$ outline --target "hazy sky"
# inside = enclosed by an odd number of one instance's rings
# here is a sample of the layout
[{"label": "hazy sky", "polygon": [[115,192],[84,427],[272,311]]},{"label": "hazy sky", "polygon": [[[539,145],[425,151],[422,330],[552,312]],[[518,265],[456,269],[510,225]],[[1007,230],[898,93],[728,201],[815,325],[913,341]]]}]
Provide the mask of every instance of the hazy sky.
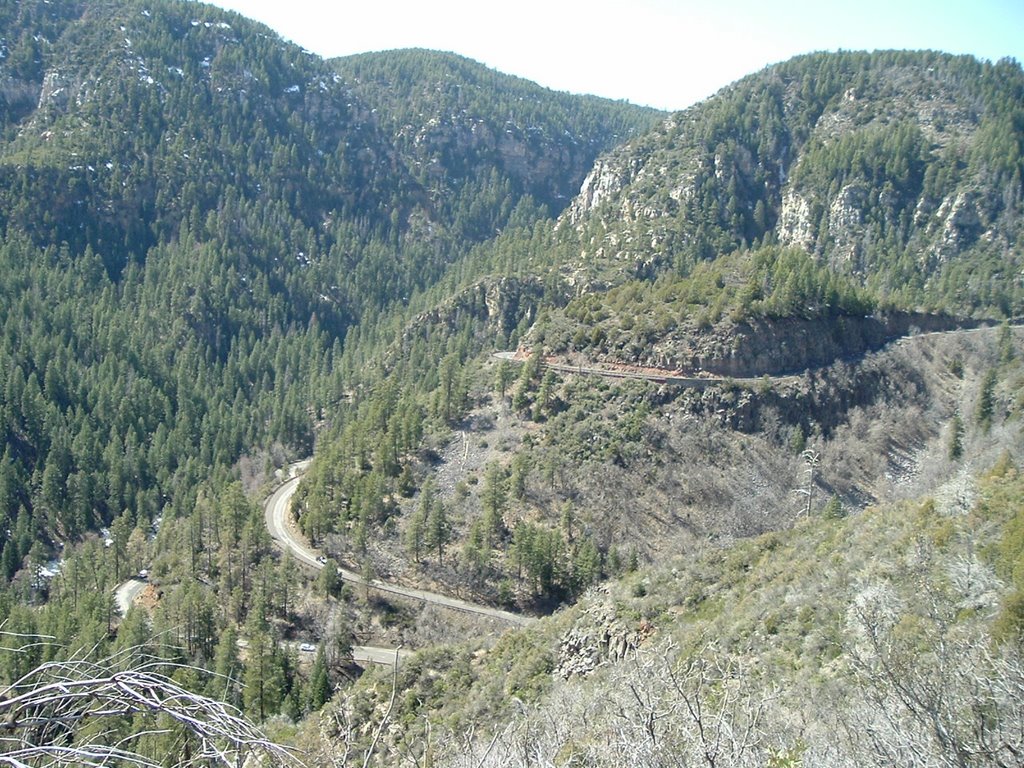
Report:
[{"label": "hazy sky", "polygon": [[968,53],[993,61],[1008,56],[1024,62],[1024,0],[759,0],[517,0],[500,4],[475,0],[216,0],[215,4],[263,22],[288,39],[326,57],[397,48],[416,47],[451,51],[557,90],[591,94],[669,109],[680,109],[710,95],[723,86],[766,65],[814,50],[903,48]]}]

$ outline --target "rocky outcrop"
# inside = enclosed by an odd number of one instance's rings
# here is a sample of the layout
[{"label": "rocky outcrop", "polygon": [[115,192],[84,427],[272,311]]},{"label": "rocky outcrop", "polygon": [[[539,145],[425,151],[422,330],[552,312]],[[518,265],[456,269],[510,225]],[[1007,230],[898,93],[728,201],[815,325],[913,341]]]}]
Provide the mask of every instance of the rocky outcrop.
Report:
[{"label": "rocky outcrop", "polygon": [[945,199],[935,214],[940,230],[940,236],[932,254],[941,261],[945,261],[951,256],[965,249],[975,242],[984,229],[975,199],[975,194],[968,192],[961,192]]},{"label": "rocky outcrop", "polygon": [[481,335],[509,338],[521,324],[528,325],[533,322],[544,295],[544,286],[538,279],[505,277],[484,279],[464,290],[439,306],[417,316],[403,331],[399,348],[395,349],[391,356],[393,358],[409,347],[417,338],[429,337],[440,328],[450,333],[462,328],[467,321],[474,321]]},{"label": "rocky outcrop", "polygon": [[522,322],[532,323],[536,316],[537,308],[543,293],[543,286],[535,281],[524,282],[513,278],[504,278],[479,284],[474,289],[477,307],[482,300],[488,331],[507,336]]},{"label": "rocky outcrop", "polygon": [[56,109],[63,109],[69,103],[70,93],[70,85],[62,74],[54,69],[45,74],[41,88],[37,106],[37,110]]},{"label": "rocky outcrop", "polygon": [[859,272],[859,257],[863,243],[863,224],[868,195],[867,187],[862,182],[845,185],[830,202],[828,213],[828,230],[833,246],[829,259],[830,264],[847,272]]},{"label": "rocky outcrop", "polygon": [[812,250],[814,245],[816,236],[811,216],[811,206],[806,198],[793,190],[788,190],[782,198],[781,209],[777,227],[778,237],[781,244],[795,246],[808,251]]},{"label": "rocky outcrop", "polygon": [[526,128],[509,121],[499,128],[485,119],[463,114],[431,118],[419,127],[408,125],[399,131],[399,137],[411,137],[405,150],[424,171],[426,178],[437,183],[455,171],[465,173],[452,165],[484,168],[497,167],[524,188],[543,200],[566,199],[576,192],[576,186],[586,173],[593,156],[593,150],[566,137],[553,137],[540,128]]},{"label": "rocky outcrop", "polygon": [[[1019,141],[1019,129],[1005,123],[1000,100],[1012,103],[1022,80],[1019,66],[1000,67],[931,53],[869,54],[816,54],[771,67],[666,120],[657,129],[598,159],[562,220],[586,236],[575,269],[613,275],[612,281],[652,275],[667,264],[683,264],[770,242],[801,248],[843,273],[861,280],[878,271],[886,288],[898,289],[910,263],[905,254],[918,262],[923,283],[946,263],[983,250],[990,256],[1004,250],[1016,264],[1021,223],[1020,171],[983,147],[999,132],[1006,147]],[[1015,271],[1012,267],[1000,275],[1004,281]]]},{"label": "rocky outcrop", "polygon": [[[79,107],[88,100],[94,86],[91,80],[72,75],[59,69],[50,69],[43,76],[41,84],[36,87],[37,99],[31,119],[26,124],[31,131],[45,128],[57,117],[73,107]],[[50,138],[47,134],[43,138]]]},{"label": "rocky outcrop", "polygon": [[840,316],[815,320],[796,318],[751,321],[734,324],[728,321],[711,332],[692,338],[673,355],[664,349],[659,352],[683,370],[703,370],[715,375],[741,378],[794,373],[858,357],[880,348],[892,340],[911,334],[977,326],[974,321],[946,316],[920,313],[891,313],[871,316]]},{"label": "rocky outcrop", "polygon": [[40,99],[40,87],[38,83],[31,82],[17,78],[5,78],[0,75],[0,104],[4,104],[11,115],[17,120],[24,113],[36,107]]},{"label": "rocky outcrop", "polygon": [[574,224],[581,221],[588,211],[598,208],[605,201],[612,198],[624,188],[631,180],[628,169],[606,159],[600,159],[584,180],[579,193],[572,203],[567,215],[570,222]]},{"label": "rocky outcrop", "polygon": [[[693,195],[694,169],[688,163],[672,168],[652,162],[650,144],[642,143],[625,145],[597,159],[583,181],[578,194],[572,201],[563,219],[576,226],[608,202],[613,202],[612,215],[627,221],[657,219],[669,212],[659,205],[653,205],[630,189],[635,186],[651,184],[656,187],[668,189],[670,208],[675,209],[681,201],[689,199]],[[670,118],[662,124],[660,131],[672,131],[677,126]]]},{"label": "rocky outcrop", "polygon": [[585,677],[603,664],[627,658],[655,629],[645,621],[633,627],[615,614],[613,607],[603,603],[599,603],[586,610],[576,625],[566,632],[561,641],[556,673],[563,678]]}]

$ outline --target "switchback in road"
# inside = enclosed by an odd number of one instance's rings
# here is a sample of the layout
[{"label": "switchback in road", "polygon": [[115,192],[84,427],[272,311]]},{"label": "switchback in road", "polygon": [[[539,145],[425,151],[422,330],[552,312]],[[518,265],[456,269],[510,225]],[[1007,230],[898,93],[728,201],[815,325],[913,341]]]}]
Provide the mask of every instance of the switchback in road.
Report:
[{"label": "switchback in road", "polygon": [[[265,516],[267,528],[273,538],[283,550],[307,566],[319,570],[325,566],[320,560],[322,554],[310,545],[295,528],[295,522],[290,513],[290,503],[302,477],[293,466],[292,476],[269,497],[265,504]],[[395,585],[378,579],[367,580],[355,572],[339,566],[338,572],[343,581],[363,587],[367,586],[378,591],[450,609],[496,619],[520,626],[528,625],[535,620],[531,617],[477,604],[429,591]],[[308,464],[308,460],[302,463],[302,471]]]}]

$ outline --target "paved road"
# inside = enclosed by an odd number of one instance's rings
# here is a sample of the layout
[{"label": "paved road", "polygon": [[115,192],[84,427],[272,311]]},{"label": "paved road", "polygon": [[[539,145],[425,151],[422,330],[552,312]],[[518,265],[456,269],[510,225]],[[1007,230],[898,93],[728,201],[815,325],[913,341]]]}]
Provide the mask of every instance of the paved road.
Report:
[{"label": "paved road", "polygon": [[267,500],[264,507],[266,525],[271,536],[279,546],[302,563],[317,569],[324,567],[318,560],[319,552],[308,545],[288,524],[290,517],[290,503],[301,479],[301,475],[294,475],[277,489]]},{"label": "paved road", "polygon": [[[559,372],[598,376],[607,378],[641,380],[674,385],[685,388],[700,388],[728,383],[747,386],[757,386],[763,382],[764,377],[728,377],[716,375],[688,376],[669,370],[660,371],[649,368],[631,367],[624,364],[618,368],[606,368],[560,363],[550,359],[542,359],[541,363],[544,368]],[[520,363],[524,363],[525,359],[519,356],[516,351],[492,353],[494,358]],[[780,381],[801,378],[797,375],[784,374],[768,377],[774,381]]]},{"label": "paved road", "polygon": [[[352,658],[355,663],[362,666],[373,664],[392,666],[396,660],[401,661],[411,656],[413,652],[409,650],[370,646],[352,646]],[[316,644],[297,641],[281,641],[282,646],[300,654],[306,654],[310,656],[316,653]],[[240,649],[248,648],[248,640],[240,637],[237,642]]]},{"label": "paved road", "polygon": [[352,655],[355,662],[360,665],[373,664],[393,666],[397,658],[400,661],[410,656],[413,652],[402,649],[396,649],[366,646],[353,646],[352,651]]},{"label": "paved road", "polygon": [[115,598],[118,609],[122,616],[125,616],[136,598],[146,586],[146,582],[139,579],[129,579],[117,587],[115,591]]},{"label": "paved road", "polygon": [[[274,492],[265,503],[266,525],[273,539],[287,552],[301,562],[313,568],[320,569],[324,565],[317,560],[321,553],[309,545],[295,528],[290,512],[290,502],[301,479],[301,475],[295,475]],[[379,591],[460,611],[497,619],[521,626],[533,623],[533,618],[514,613],[472,603],[429,591],[398,586],[373,578],[368,585]],[[355,572],[344,568],[339,568],[339,574],[344,581],[364,587],[368,582]]]},{"label": "paved road", "polygon": [[[789,374],[767,375],[759,377],[728,377],[717,375],[691,376],[683,375],[675,371],[666,370],[662,371],[624,365],[619,368],[605,368],[559,363],[551,359],[541,359],[543,367],[558,372],[600,376],[608,378],[643,380],[667,384],[672,384],[687,388],[701,388],[709,386],[729,383],[747,386],[758,386],[766,379],[777,382],[800,379],[802,374]],[[887,343],[899,345],[930,337],[949,334],[966,334],[987,332],[999,327],[998,325],[984,325],[974,328],[960,328],[907,335],[891,340]],[[527,358],[516,351],[493,352],[493,358],[519,363],[525,363]],[[1012,327],[1024,326],[1024,319],[1014,318],[1008,323]]]}]

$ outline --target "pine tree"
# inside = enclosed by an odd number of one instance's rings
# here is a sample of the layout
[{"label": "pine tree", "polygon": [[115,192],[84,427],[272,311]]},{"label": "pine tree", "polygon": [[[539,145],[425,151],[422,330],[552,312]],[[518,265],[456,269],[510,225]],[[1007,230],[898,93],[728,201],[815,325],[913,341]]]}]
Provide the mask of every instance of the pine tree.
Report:
[{"label": "pine tree", "polygon": [[483,523],[484,546],[490,549],[503,539],[506,532],[503,517],[507,503],[507,477],[504,469],[499,463],[491,462],[485,472],[481,500],[484,512]]},{"label": "pine tree", "polygon": [[495,387],[501,401],[505,400],[507,389],[509,385],[513,382],[515,377],[512,365],[508,360],[501,360],[497,367],[495,377]]},{"label": "pine tree", "polygon": [[119,515],[113,522],[110,527],[111,550],[114,558],[114,577],[119,583],[122,579],[122,575],[130,572],[128,553],[128,541],[130,530],[130,523],[127,515]]},{"label": "pine tree", "polygon": [[982,382],[976,410],[976,422],[986,434],[991,428],[994,411],[994,393],[996,382],[996,370],[990,369],[986,374]]},{"label": "pine tree", "polygon": [[241,684],[243,673],[243,667],[238,654],[238,632],[234,626],[230,624],[221,631],[216,647],[213,668],[214,674],[208,685],[209,696],[221,699],[235,706],[241,706]]},{"label": "pine tree", "polygon": [[961,458],[963,451],[963,443],[964,427],[962,419],[959,414],[955,414],[950,427],[950,432],[948,446],[948,455],[951,460],[955,461]]},{"label": "pine tree", "polygon": [[427,519],[425,541],[427,546],[437,551],[438,563],[443,564],[443,554],[445,545],[449,542],[451,533],[445,506],[439,499],[434,499],[431,505],[429,515]]},{"label": "pine tree", "polygon": [[422,549],[424,542],[424,536],[426,524],[426,520],[422,510],[418,509],[411,515],[406,528],[405,535],[406,550],[415,563],[419,563],[421,560]]},{"label": "pine tree", "polygon": [[308,709],[316,712],[330,699],[332,691],[327,669],[326,657],[322,645],[317,650],[309,680]]}]

